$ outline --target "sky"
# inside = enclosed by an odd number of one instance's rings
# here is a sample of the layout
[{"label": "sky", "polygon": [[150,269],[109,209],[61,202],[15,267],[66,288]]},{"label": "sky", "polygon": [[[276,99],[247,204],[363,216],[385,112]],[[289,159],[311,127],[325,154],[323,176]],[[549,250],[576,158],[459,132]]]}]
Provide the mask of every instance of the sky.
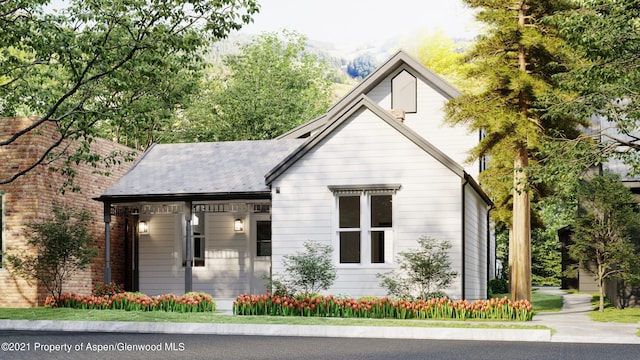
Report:
[{"label": "sky", "polygon": [[244,27],[240,33],[257,34],[265,31],[274,32],[284,29],[297,31],[310,39],[332,43],[338,46],[358,45],[379,42],[396,37],[407,38],[422,32],[428,33],[440,30],[453,39],[464,38],[471,38],[478,33],[478,25],[474,23],[472,11],[465,6],[461,0],[282,0],[259,0],[261,7],[260,13],[254,17],[254,23]]}]

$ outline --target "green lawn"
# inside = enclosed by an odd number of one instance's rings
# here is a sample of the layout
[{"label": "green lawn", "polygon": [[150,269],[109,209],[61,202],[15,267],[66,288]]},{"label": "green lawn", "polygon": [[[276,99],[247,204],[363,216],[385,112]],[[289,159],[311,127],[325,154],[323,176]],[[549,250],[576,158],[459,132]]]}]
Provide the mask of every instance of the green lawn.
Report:
[{"label": "green lawn", "polygon": [[214,313],[192,313],[152,312],[141,312],[118,310],[84,310],[64,308],[51,308],[39,307],[37,308],[0,308],[0,319],[21,320],[60,320],[83,321],[126,321],[149,322],[179,322],[229,324],[278,324],[301,325],[329,325],[352,326],[392,326],[415,327],[443,327],[466,328],[508,328],[545,329],[545,326],[533,326],[515,322],[507,324],[497,324],[475,320],[459,321],[396,320],[392,319],[352,319],[304,317],[238,316],[225,315]]},{"label": "green lawn", "polygon": [[[538,326],[533,326],[518,322],[497,324],[486,321],[477,320],[455,321],[420,320],[368,319],[350,319],[306,317],[235,316],[225,315],[218,313],[192,313],[152,312],[142,312],[118,310],[84,310],[64,308],[51,308],[39,307],[37,308],[0,308],[0,319],[21,320],[61,320],[84,321],[126,321],[149,322],[180,322],[230,324],[280,324],[303,325],[332,325],[355,326],[399,326],[420,327],[509,328],[546,328]],[[562,297],[533,293],[532,298],[532,303],[536,312],[543,311],[558,311],[562,306]]]},{"label": "green lawn", "polygon": [[598,312],[599,295],[593,295],[592,302],[594,311],[588,314],[592,320],[600,322],[608,322],[631,323],[640,323],[640,308],[615,309],[606,299],[604,312]]}]

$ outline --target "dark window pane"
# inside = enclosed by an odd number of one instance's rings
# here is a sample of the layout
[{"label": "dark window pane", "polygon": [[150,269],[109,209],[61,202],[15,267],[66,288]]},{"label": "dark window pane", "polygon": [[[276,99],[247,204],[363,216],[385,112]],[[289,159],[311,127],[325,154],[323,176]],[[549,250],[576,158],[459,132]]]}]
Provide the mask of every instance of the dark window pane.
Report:
[{"label": "dark window pane", "polygon": [[257,245],[257,256],[271,256],[271,242],[258,242]]},{"label": "dark window pane", "polygon": [[340,263],[360,263],[360,232],[340,232]]},{"label": "dark window pane", "polygon": [[257,243],[257,256],[271,256],[271,221],[256,221]]},{"label": "dark window pane", "polygon": [[338,198],[339,200],[339,228],[360,228],[360,196],[342,196]]},{"label": "dark window pane", "polygon": [[371,231],[371,263],[384,263],[385,258],[384,253],[384,231]]},{"label": "dark window pane", "polygon": [[202,258],[203,256],[203,252],[202,239],[198,238],[197,238],[195,239],[194,240],[194,257],[198,258]]},{"label": "dark window pane", "polygon": [[371,195],[371,226],[375,228],[378,227],[392,227],[392,195]]}]

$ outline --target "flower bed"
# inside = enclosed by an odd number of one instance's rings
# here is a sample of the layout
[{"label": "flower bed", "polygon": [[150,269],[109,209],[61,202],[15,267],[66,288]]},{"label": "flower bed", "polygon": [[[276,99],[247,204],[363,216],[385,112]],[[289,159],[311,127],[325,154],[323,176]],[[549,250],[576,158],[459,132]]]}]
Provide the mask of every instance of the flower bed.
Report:
[{"label": "flower bed", "polygon": [[464,300],[453,301],[445,297],[426,300],[409,301],[403,300],[392,300],[388,298],[363,298],[359,299],[341,298],[333,296],[322,296],[300,299],[269,294],[257,295],[249,295],[245,294],[237,297],[233,304],[233,314],[238,315],[304,316],[359,318],[425,319],[458,319],[462,320],[471,319],[504,320],[531,321],[533,314],[532,305],[527,301],[512,301],[505,297],[501,299],[482,300],[471,302]]},{"label": "flower bed", "polygon": [[171,294],[150,297],[146,295],[138,293],[121,293],[100,296],[92,295],[81,296],[74,293],[64,294],[56,301],[52,296],[46,299],[45,306],[65,308],[85,309],[139,311],[152,311],[189,312],[211,312],[216,310],[216,305],[212,296],[204,293],[188,293],[183,296],[178,296]]}]

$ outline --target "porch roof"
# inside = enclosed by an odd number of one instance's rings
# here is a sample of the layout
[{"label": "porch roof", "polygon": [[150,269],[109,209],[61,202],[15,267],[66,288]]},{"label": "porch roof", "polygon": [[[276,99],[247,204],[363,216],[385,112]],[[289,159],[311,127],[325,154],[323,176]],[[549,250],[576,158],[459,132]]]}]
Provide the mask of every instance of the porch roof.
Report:
[{"label": "porch roof", "polygon": [[200,196],[211,197],[221,196],[231,199],[235,194],[245,197],[260,193],[267,194],[271,191],[265,181],[265,174],[303,143],[304,139],[271,140],[167,144],[155,144],[148,149],[137,162],[119,181],[109,188],[96,200],[116,202],[140,200],[196,198]]}]

